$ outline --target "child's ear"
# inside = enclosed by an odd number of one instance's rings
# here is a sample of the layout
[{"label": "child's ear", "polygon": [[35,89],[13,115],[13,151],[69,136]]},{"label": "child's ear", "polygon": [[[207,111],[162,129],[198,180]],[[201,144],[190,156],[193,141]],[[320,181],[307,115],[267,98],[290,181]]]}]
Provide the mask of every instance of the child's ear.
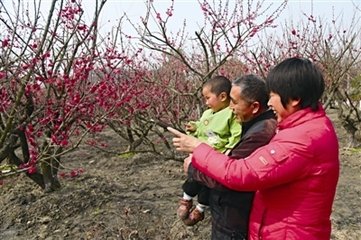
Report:
[{"label": "child's ear", "polygon": [[221,101],[225,101],[228,100],[228,96],[226,92],[221,92],[219,96],[220,96]]}]

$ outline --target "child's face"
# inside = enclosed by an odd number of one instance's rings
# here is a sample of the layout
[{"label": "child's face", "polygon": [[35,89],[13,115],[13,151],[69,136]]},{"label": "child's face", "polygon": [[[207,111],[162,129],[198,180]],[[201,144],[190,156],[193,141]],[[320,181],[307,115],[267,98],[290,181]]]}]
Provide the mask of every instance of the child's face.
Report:
[{"label": "child's face", "polygon": [[204,86],[202,90],[202,94],[205,100],[206,105],[215,112],[216,112],[224,108],[224,104],[225,104],[222,96],[221,95],[223,94],[218,95],[218,96],[214,93],[211,92],[211,90],[210,86]]}]

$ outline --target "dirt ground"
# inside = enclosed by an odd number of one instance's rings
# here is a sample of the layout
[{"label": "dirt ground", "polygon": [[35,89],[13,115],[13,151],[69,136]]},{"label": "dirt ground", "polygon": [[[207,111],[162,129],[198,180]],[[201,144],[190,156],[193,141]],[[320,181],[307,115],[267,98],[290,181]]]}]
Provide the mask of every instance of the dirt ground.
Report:
[{"label": "dirt ground", "polygon": [[[189,239],[195,240],[210,239],[210,219],[208,213],[205,220],[194,227],[185,227],[177,218],[175,213],[178,199],[181,194],[181,185],[184,179],[181,162],[160,159],[148,154],[137,155],[125,157],[103,152],[94,148],[82,146],[78,151],[64,157],[62,172],[69,173],[72,169],[83,168],[85,173],[73,178],[67,177],[61,178],[62,189],[54,193],[46,194],[25,176],[7,179],[0,189],[0,239],[103,239],[146,240],[166,240]],[[347,149],[344,134],[341,128],[337,127],[341,145],[341,174],[338,186],[332,217],[333,226],[332,239],[361,239],[361,150]],[[117,138],[108,133],[103,136],[114,148],[119,144]]]}]

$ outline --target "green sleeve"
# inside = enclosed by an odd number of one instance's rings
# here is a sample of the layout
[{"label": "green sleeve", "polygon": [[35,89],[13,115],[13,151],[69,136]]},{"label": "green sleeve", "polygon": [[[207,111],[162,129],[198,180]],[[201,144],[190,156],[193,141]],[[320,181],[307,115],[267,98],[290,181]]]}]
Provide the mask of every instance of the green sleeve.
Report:
[{"label": "green sleeve", "polygon": [[241,124],[238,122],[236,120],[233,114],[232,113],[232,117],[229,120],[229,125],[230,137],[228,138],[228,142],[226,146],[224,147],[227,149],[231,149],[240,141],[242,129]]}]

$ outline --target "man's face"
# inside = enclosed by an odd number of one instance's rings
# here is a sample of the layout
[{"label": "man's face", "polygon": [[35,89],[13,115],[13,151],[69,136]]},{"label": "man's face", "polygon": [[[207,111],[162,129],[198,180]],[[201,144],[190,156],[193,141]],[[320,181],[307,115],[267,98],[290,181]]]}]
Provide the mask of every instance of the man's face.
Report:
[{"label": "man's face", "polygon": [[258,112],[258,109],[254,108],[257,107],[254,103],[250,102],[248,102],[244,97],[243,99],[242,94],[241,87],[237,86],[232,86],[230,94],[231,99],[230,106],[230,107],[235,115],[237,120],[239,123],[251,121],[254,117],[254,114]]}]

